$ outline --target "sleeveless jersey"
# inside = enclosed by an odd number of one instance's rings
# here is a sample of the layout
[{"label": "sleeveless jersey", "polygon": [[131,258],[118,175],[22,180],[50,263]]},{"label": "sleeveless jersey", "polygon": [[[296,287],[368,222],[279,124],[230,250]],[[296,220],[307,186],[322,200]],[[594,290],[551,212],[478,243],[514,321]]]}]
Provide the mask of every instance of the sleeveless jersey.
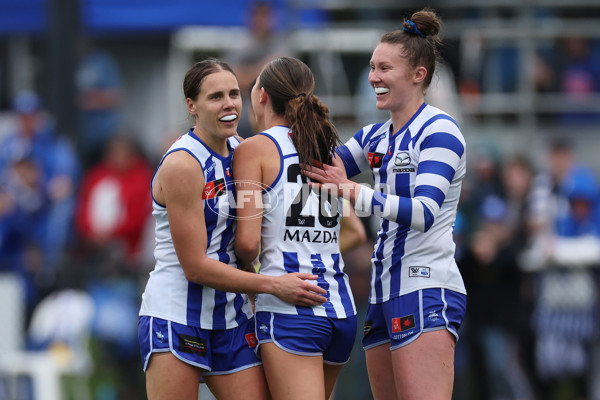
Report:
[{"label": "sleeveless jersey", "polygon": [[[369,200],[372,213],[382,216],[372,258],[372,267],[370,303],[379,303],[420,289],[431,288],[445,288],[461,293],[466,293],[463,281],[454,258],[453,226],[455,221],[462,182],[466,168],[465,142],[457,124],[449,115],[438,109],[424,103],[406,125],[397,129],[391,125],[391,121],[366,126],[337,151],[343,159],[349,178],[367,169],[372,169],[375,187]],[[363,216],[362,211],[357,208],[357,214]]]},{"label": "sleeveless jersey", "polygon": [[334,318],[345,318],[356,314],[355,307],[347,275],[343,272],[344,266],[338,244],[340,228],[339,224],[342,211],[342,199],[312,192],[307,183],[308,179],[300,173],[299,158],[290,137],[289,127],[277,126],[259,134],[267,136],[277,145],[281,161],[279,174],[275,181],[263,194],[262,249],[260,256],[260,274],[278,276],[286,273],[301,272],[318,275],[318,280],[314,282],[328,291],[328,301],[322,305],[311,307],[296,306],[285,302],[273,295],[259,294],[256,301],[256,310],[289,314],[324,316]]},{"label": "sleeveless jersey", "polygon": [[[187,280],[180,264],[174,247],[168,220],[168,209],[153,199],[153,216],[155,220],[155,234],[156,240],[154,254],[156,261],[155,268],[150,274],[145,291],[142,296],[140,315],[152,316],[203,329],[230,329],[249,319],[252,314],[246,295],[220,291]],[[205,181],[205,189],[202,197],[207,233],[207,256],[237,268],[233,244],[235,229],[235,209],[230,207],[234,202],[233,182],[231,176],[231,163],[233,150],[240,142],[234,137],[227,139],[231,151],[228,157],[224,157],[211,150],[191,131],[187,134],[181,137],[175,142],[163,157],[157,169],[158,170],[167,156],[176,151],[185,151],[192,155],[201,165]],[[189,179],[196,178],[190,175]]]}]

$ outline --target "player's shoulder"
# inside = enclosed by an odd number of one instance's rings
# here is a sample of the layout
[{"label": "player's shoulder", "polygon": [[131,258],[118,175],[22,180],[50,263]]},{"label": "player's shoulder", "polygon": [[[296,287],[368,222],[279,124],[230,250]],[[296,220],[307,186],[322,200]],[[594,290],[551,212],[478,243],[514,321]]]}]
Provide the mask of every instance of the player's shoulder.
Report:
[{"label": "player's shoulder", "polygon": [[431,126],[435,127],[438,126],[446,126],[450,129],[460,131],[460,128],[458,123],[451,115],[439,108],[429,105],[427,105],[417,117],[414,121],[414,125],[418,126],[420,125],[424,127]]},{"label": "player's shoulder", "polygon": [[388,137],[388,133],[391,125],[391,119],[384,122],[373,123],[363,127],[354,135],[354,139],[358,142],[361,147],[366,147],[370,144]]},{"label": "player's shoulder", "polygon": [[177,148],[166,154],[162,162],[160,169],[163,176],[174,174],[189,174],[201,172],[202,170],[201,164],[196,156],[188,150],[184,148]]},{"label": "player's shoulder", "polygon": [[240,142],[235,151],[243,150],[241,151],[248,151],[248,149],[254,149],[258,150],[267,143],[272,142],[270,138],[262,134],[257,134],[242,140],[244,141]]}]

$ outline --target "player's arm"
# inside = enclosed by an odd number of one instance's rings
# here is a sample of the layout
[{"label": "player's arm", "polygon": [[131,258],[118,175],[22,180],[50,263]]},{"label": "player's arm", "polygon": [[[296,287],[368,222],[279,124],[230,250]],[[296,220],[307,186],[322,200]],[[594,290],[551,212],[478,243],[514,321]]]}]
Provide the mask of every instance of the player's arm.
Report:
[{"label": "player's arm", "polygon": [[[244,272],[208,257],[206,253],[207,243],[206,227],[204,217],[204,207],[201,199],[205,184],[201,167],[197,161],[186,151],[177,151],[166,157],[156,178],[164,204],[167,208],[172,237],[177,255],[186,277],[190,281],[215,288],[223,291],[243,293],[272,293],[297,304],[308,305],[322,304],[321,297],[315,293],[314,286],[296,277],[296,281],[291,280],[285,281],[278,278]],[[310,285],[309,289],[304,285]]]},{"label": "player's arm", "polygon": [[339,241],[340,249],[340,253],[343,254],[366,242],[367,239],[365,227],[360,219],[356,214],[352,206],[349,201],[344,199],[342,217],[340,223],[340,236]]},{"label": "player's arm", "polygon": [[339,157],[335,157],[331,165],[324,165],[322,169],[318,168],[304,168],[303,173],[315,181],[319,181],[324,188],[351,201],[359,216],[373,214],[424,233],[432,226],[445,198],[464,153],[464,143],[459,136],[448,133],[449,129],[428,134],[422,142],[417,144],[421,150],[415,183],[414,196],[406,196],[387,194],[349,180],[345,173],[344,165]]},{"label": "player's arm", "polygon": [[262,163],[264,148],[259,137],[253,137],[238,145],[234,153],[233,164],[233,174],[236,188],[237,224],[235,238],[235,252],[242,265],[248,265],[252,263],[258,258],[261,240],[263,207],[262,196]]}]

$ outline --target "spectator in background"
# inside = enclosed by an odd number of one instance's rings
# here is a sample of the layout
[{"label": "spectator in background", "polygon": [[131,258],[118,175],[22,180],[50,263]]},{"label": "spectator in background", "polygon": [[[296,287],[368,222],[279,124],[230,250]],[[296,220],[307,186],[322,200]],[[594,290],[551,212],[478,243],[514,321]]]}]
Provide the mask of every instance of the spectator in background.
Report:
[{"label": "spectator in background", "polygon": [[520,262],[522,269],[533,274],[536,283],[535,302],[531,321],[535,336],[535,362],[540,394],[545,399],[559,399],[560,393],[567,398],[586,398],[589,380],[591,345],[598,335],[598,288],[594,276],[600,264],[600,192],[597,176],[587,167],[577,163],[572,149],[562,141],[554,144],[550,152],[550,165],[553,169],[536,182],[530,226],[534,229],[531,245],[522,255]]},{"label": "spectator in background", "polygon": [[76,72],[77,104],[80,111],[80,129],[79,139],[83,162],[86,169],[100,161],[104,144],[119,132],[122,123],[121,106],[123,98],[122,79],[119,67],[113,56],[107,51],[97,48],[89,38],[81,38],[80,45],[81,58]]},{"label": "spectator in background", "polygon": [[37,94],[31,91],[22,91],[13,100],[13,110],[17,116],[14,130],[8,134],[0,145],[0,183],[3,201],[0,211],[2,237],[0,245],[4,264],[3,269],[19,270],[27,280],[29,306],[33,307],[45,289],[50,288],[54,282],[56,269],[71,238],[76,186],[79,175],[79,163],[72,143],[55,132],[53,121],[44,109],[41,100]]},{"label": "spectator in background", "polygon": [[506,398],[519,399],[533,399],[533,393],[528,375],[527,358],[522,357],[530,336],[528,325],[530,302],[523,297],[523,277],[518,265],[518,256],[526,242],[527,232],[526,226],[527,206],[533,178],[533,168],[525,157],[515,156],[501,162],[501,187],[497,193],[487,193],[478,206],[478,223],[465,253],[459,262],[471,301],[467,310],[468,326],[473,340],[469,341],[473,356],[477,398],[494,399]]},{"label": "spectator in background", "polygon": [[76,227],[88,247],[94,251],[117,250],[123,259],[135,264],[140,256],[141,239],[147,222],[151,214],[151,203],[147,195],[153,171],[133,141],[121,136],[117,136],[109,140],[105,147],[103,159],[97,164],[91,167],[84,175],[79,195],[76,213]]},{"label": "spectator in background", "polygon": [[536,83],[538,90],[548,92],[558,92],[563,94],[563,106],[558,118],[559,122],[565,125],[590,125],[600,123],[600,113],[594,112],[585,112],[593,100],[592,96],[600,94],[600,50],[590,37],[568,36],[559,40],[554,50],[540,54],[536,61]]},{"label": "spectator in background", "polygon": [[[276,25],[276,11],[269,1],[256,0],[250,3],[248,18],[247,34],[238,48],[225,55],[224,59],[230,64],[236,73],[242,95],[243,104],[250,104],[250,92],[255,81],[263,67],[272,60],[282,56],[293,55],[285,33],[279,32]],[[252,136],[255,132],[251,106],[247,112],[243,114],[238,127],[239,136],[246,137]]]},{"label": "spectator in background", "polygon": [[37,285],[46,271],[42,270],[45,264],[41,261],[47,227],[48,209],[48,202],[44,192],[39,169],[28,154],[17,154],[4,170],[0,182],[0,201],[2,205],[0,209],[0,271],[14,273],[20,278],[23,285],[25,297],[26,319],[30,317],[34,308],[44,294],[44,290]]},{"label": "spectator in background", "polygon": [[[143,377],[138,373],[139,366],[137,346],[137,315],[139,303],[139,275],[142,262],[143,237],[148,223],[151,218],[151,202],[148,196],[153,170],[135,142],[127,137],[118,135],[109,139],[105,145],[102,160],[89,168],[84,174],[77,203],[75,225],[80,237],[79,247],[73,265],[86,267],[83,286],[93,299],[96,311],[92,323],[93,354],[96,362],[95,380],[93,390],[97,398],[138,398],[144,395]],[[77,268],[71,268],[70,275],[78,274]]]}]

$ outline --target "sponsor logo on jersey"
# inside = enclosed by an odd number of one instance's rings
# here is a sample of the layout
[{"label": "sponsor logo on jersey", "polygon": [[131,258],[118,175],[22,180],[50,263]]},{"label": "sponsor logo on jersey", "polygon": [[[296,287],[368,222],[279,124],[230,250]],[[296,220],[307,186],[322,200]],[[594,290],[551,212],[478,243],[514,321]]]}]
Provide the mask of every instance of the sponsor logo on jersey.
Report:
[{"label": "sponsor logo on jersey", "polygon": [[319,230],[305,230],[301,235],[299,230],[294,230],[286,229],[285,231],[283,240],[286,241],[307,242],[310,243],[338,243],[338,238],[336,231]]},{"label": "sponsor logo on jersey", "polygon": [[393,333],[402,332],[411,329],[415,327],[414,314],[398,318],[393,318],[392,321],[392,331]]},{"label": "sponsor logo on jersey", "polygon": [[224,177],[210,182],[206,183],[202,196],[202,200],[212,199],[227,193],[227,186],[225,183]]},{"label": "sponsor logo on jersey", "polygon": [[194,353],[202,356],[206,356],[207,347],[206,340],[201,338],[187,335],[180,334],[178,335],[179,341],[179,345],[178,347],[180,352],[190,353]]},{"label": "sponsor logo on jersey", "polygon": [[383,153],[373,152],[369,152],[368,155],[368,160],[371,168],[380,168],[382,165],[384,155]]},{"label": "sponsor logo on jersey", "polygon": [[394,165],[399,166],[405,166],[410,164],[411,160],[410,156],[408,152],[400,152],[396,154]]},{"label": "sponsor logo on jersey", "polygon": [[428,267],[411,266],[410,268],[409,266],[409,277],[417,277],[430,278],[430,268]]},{"label": "sponsor logo on jersey", "polygon": [[415,168],[413,167],[407,167],[403,168],[393,168],[393,172],[396,173],[406,173],[415,172]]},{"label": "sponsor logo on jersey", "polygon": [[252,348],[256,347],[258,343],[255,333],[247,333],[245,336],[245,338],[250,348]]}]

